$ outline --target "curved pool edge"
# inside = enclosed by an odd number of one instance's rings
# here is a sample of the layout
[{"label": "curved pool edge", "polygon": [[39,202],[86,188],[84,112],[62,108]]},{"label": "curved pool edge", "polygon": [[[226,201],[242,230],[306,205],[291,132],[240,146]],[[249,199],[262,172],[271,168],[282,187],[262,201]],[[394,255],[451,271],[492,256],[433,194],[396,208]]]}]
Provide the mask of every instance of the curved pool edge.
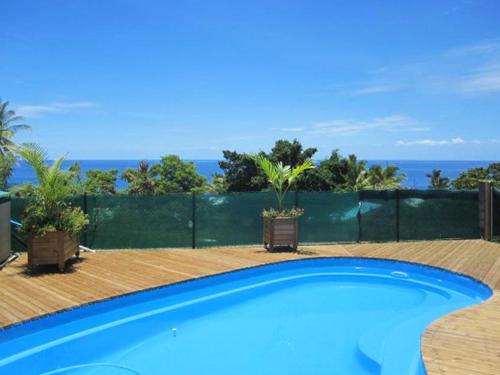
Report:
[{"label": "curved pool edge", "polygon": [[[444,267],[440,267],[423,263],[399,259],[379,257],[326,256],[310,256],[306,258],[292,259],[281,259],[277,261],[267,261],[260,264],[245,266],[221,272],[217,272],[205,275],[199,277],[189,278],[171,283],[167,283],[125,293],[73,306],[69,308],[59,310],[30,319],[3,327],[0,332],[9,330],[12,328],[17,327],[55,315],[80,309],[84,307],[93,305],[108,301],[116,301],[128,296],[139,296],[144,293],[151,292],[169,286],[180,286],[196,280],[210,280],[218,276],[240,272],[251,269],[263,269],[286,263],[298,264],[315,260],[328,259],[344,259],[351,262],[367,260],[375,263],[378,261],[382,262],[422,267],[424,269],[441,271],[458,276],[487,288],[491,292],[489,297],[479,304],[474,305],[458,310],[454,311],[435,320],[426,328],[421,340],[421,354],[427,368],[428,359],[425,350],[427,332],[434,326],[443,320],[454,319],[465,311],[481,309],[485,305],[494,297],[498,296],[498,293],[487,283],[466,273],[460,272]],[[432,366],[427,375],[441,374],[441,372],[434,371]]]},{"label": "curved pool edge", "polygon": [[[500,330],[500,319],[491,319],[492,316],[499,315],[500,307],[500,291],[492,288],[493,294],[481,303],[465,307],[442,316],[430,323],[422,334],[420,350],[427,375],[435,375],[454,374],[458,371],[465,374],[478,371],[477,366],[481,368],[480,374],[497,374],[500,367],[500,344],[497,339],[492,339],[492,336],[498,337]],[[451,352],[448,348],[451,340],[455,346]],[[458,333],[456,327],[461,327]],[[451,358],[449,352],[454,353]]]},{"label": "curved pool edge", "polygon": [[[198,281],[209,280],[219,276],[242,272],[247,270],[258,269],[275,266],[281,264],[306,262],[314,260],[325,260],[332,259],[347,260],[355,262],[357,260],[367,260],[377,262],[377,261],[421,267],[426,269],[446,272],[480,285],[481,287],[485,288],[491,292],[490,296],[481,303],[465,308],[470,308],[479,306],[486,302],[495,294],[495,290],[485,282],[467,274],[459,272],[442,267],[404,260],[391,258],[378,257],[350,256],[311,256],[307,258],[289,259],[275,261],[237,268],[221,272],[214,273],[192,278],[187,278],[179,281],[158,285],[148,288],[140,289],[125,293],[91,301],[55,311],[1,327],[0,328],[0,334],[10,330],[36,321],[63,313],[71,312],[77,310],[110,301],[117,301],[123,298],[128,297],[139,296],[144,293],[152,292],[167,287],[181,286],[194,281]],[[446,315],[457,313],[456,311]],[[439,320],[446,316],[442,316]]]}]

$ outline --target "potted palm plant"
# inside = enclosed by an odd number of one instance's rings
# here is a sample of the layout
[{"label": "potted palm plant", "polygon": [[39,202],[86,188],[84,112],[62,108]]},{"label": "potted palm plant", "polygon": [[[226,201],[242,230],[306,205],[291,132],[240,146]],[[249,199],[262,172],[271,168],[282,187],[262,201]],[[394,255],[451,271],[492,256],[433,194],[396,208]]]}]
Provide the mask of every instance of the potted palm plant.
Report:
[{"label": "potted palm plant", "polygon": [[272,251],[278,246],[290,246],[295,252],[298,246],[299,218],[302,214],[303,210],[295,207],[287,210],[284,206],[284,201],[286,194],[297,177],[305,171],[314,167],[314,161],[308,160],[292,169],[290,166],[284,165],[280,162],[274,163],[262,155],[254,156],[255,162],[263,171],[276,195],[277,201],[277,208],[264,209],[263,214],[263,238],[264,246],[267,250]]},{"label": "potted palm plant", "polygon": [[88,223],[88,216],[78,207],[74,207],[67,201],[73,189],[71,176],[68,172],[60,169],[64,158],[59,158],[50,166],[46,163],[47,156],[46,152],[34,143],[23,146],[18,152],[33,168],[37,178],[37,183],[29,197],[22,221],[22,231],[28,235],[28,265],[31,269],[38,265],[47,264],[57,264],[61,273],[64,269],[66,261],[74,255],[79,256],[79,236]]}]

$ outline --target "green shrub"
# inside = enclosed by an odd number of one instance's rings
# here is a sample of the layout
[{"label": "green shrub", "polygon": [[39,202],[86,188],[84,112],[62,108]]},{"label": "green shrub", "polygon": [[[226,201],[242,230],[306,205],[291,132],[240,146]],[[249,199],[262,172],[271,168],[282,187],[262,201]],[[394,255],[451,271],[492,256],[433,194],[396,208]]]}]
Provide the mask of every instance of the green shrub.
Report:
[{"label": "green shrub", "polygon": [[76,235],[83,231],[88,223],[88,218],[79,207],[73,207],[69,200],[70,195],[74,188],[72,185],[72,179],[67,177],[69,172],[60,169],[63,159],[62,157],[55,161],[53,165],[49,167],[46,161],[47,156],[45,151],[38,146],[33,144],[29,144],[20,149],[19,153],[34,169],[38,182],[37,186],[33,186],[32,193],[27,198],[28,202],[22,220],[22,231],[28,234],[36,236],[41,236],[50,232],[63,231]]}]

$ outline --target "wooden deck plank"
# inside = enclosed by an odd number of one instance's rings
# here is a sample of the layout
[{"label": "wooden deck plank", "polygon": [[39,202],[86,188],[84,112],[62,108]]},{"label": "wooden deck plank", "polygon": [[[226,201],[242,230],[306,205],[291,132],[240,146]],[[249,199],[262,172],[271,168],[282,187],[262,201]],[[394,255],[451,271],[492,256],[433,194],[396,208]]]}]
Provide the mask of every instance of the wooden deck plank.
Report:
[{"label": "wooden deck plank", "polygon": [[429,375],[500,375],[500,245],[479,240],[457,240],[453,241],[431,241],[388,243],[374,243],[302,246],[298,253],[279,252],[269,253],[258,246],[252,247],[188,250],[184,249],[125,251],[104,251],[83,254],[83,259],[72,264],[67,272],[62,274],[51,268],[32,274],[26,272],[26,259],[24,255],[0,272],[0,327],[4,327],[61,310],[123,294],[226,271],[286,260],[319,257],[343,257],[350,256],[401,260],[437,266],[474,277],[488,284],[494,291],[494,297],[482,304],[464,309],[441,318],[428,327],[422,338],[422,352]]}]

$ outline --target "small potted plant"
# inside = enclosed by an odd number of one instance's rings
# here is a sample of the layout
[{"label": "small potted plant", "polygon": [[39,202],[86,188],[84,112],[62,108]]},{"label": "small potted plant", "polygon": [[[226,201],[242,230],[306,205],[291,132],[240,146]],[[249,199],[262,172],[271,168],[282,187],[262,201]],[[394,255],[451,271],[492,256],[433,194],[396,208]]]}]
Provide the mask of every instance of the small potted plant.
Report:
[{"label": "small potted plant", "polygon": [[302,214],[303,210],[299,208],[286,209],[283,205],[286,194],[292,184],[297,177],[305,171],[314,167],[314,161],[308,160],[292,169],[290,166],[283,165],[281,162],[275,163],[263,156],[259,155],[254,157],[256,164],[262,169],[277,197],[277,208],[265,209],[263,212],[263,238],[264,246],[267,250],[272,251],[278,246],[290,246],[295,252],[298,246],[299,218]]},{"label": "small potted plant", "polygon": [[38,146],[33,144],[28,144],[19,150],[19,154],[33,167],[37,178],[37,183],[29,197],[23,217],[21,230],[28,235],[28,265],[31,269],[38,265],[47,264],[57,264],[60,271],[64,271],[66,261],[74,255],[79,256],[79,236],[88,223],[88,216],[78,207],[74,207],[67,201],[73,189],[71,175],[66,171],[60,169],[64,158],[59,158],[50,167],[46,161],[46,152]]}]

